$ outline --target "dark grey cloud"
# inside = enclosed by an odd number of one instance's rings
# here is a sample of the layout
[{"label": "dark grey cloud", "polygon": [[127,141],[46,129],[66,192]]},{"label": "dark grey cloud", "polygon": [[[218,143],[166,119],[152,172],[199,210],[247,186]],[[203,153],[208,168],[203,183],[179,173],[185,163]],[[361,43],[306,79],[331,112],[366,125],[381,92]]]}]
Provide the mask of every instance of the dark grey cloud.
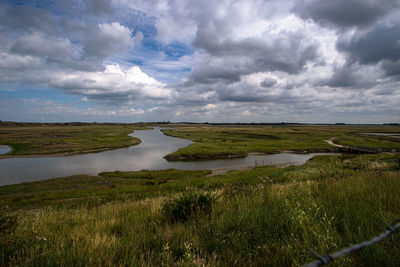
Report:
[{"label": "dark grey cloud", "polygon": [[115,21],[114,23],[110,24],[105,24],[89,25],[87,26],[85,35],[82,40],[83,46],[83,51],[85,55],[90,58],[97,58],[102,59],[107,57],[119,51],[131,46],[133,47],[133,43],[131,39],[131,32],[128,28],[124,27]]},{"label": "dark grey cloud", "polygon": [[[47,36],[39,32],[34,33],[29,35],[24,35],[15,41],[15,42],[11,47],[9,52],[11,56],[14,55],[39,58],[48,66],[53,65],[57,65],[55,67],[76,70],[82,70],[93,71],[101,69],[100,62],[90,61],[82,59],[80,49],[71,43],[70,39]],[[25,66],[28,68],[31,66]]]},{"label": "dark grey cloud", "polygon": [[46,33],[52,35],[56,34],[58,30],[56,26],[55,18],[52,14],[45,10],[33,7],[27,6],[15,6],[11,7],[0,4],[0,31],[4,34],[9,34],[13,35],[20,32],[27,33],[27,32],[38,31],[38,30]]},{"label": "dark grey cloud", "polygon": [[400,22],[383,23],[377,24],[369,30],[367,31],[358,32],[349,38],[345,35],[338,40],[336,46],[339,51],[344,52],[347,56],[347,62],[351,64],[355,62],[366,65],[376,65],[381,64],[382,69],[384,70],[387,76],[399,75],[400,55]]},{"label": "dark grey cloud", "polygon": [[336,67],[333,70],[333,74],[331,78],[320,85],[326,85],[332,87],[351,87],[356,86],[359,82],[359,81],[350,66],[346,66]]},{"label": "dark grey cloud", "polygon": [[381,66],[382,68],[385,72],[387,76],[400,76],[400,61],[393,62],[391,61],[383,61]]},{"label": "dark grey cloud", "polygon": [[[93,65],[99,65],[99,61],[140,43],[143,38],[143,34],[138,32],[136,40],[131,40],[132,31],[118,23],[110,21],[114,9],[111,5],[110,1],[100,0],[85,1],[86,9],[82,6],[79,10],[79,2],[73,1],[68,4],[64,2],[59,2],[54,8],[61,7],[71,12],[78,12],[79,15],[86,16],[84,20],[71,19],[71,14],[58,15],[47,10],[25,5],[19,6],[12,6],[0,5],[0,34],[7,37],[5,37],[9,44],[12,44],[11,52],[21,54],[43,57],[50,63],[58,62],[65,63],[70,67],[76,66],[80,70],[85,66],[90,65],[78,61],[89,61]],[[104,14],[110,17],[103,20],[104,22],[98,19],[91,19],[87,17],[88,13],[101,15]],[[78,62],[71,64],[72,59]]]},{"label": "dark grey cloud", "polygon": [[363,64],[370,64],[377,63],[382,60],[396,61],[400,59],[400,23],[393,25],[382,24],[384,25],[378,25],[365,33],[360,35],[353,36],[350,40],[346,39],[339,39],[337,43],[337,50],[348,53],[352,59],[356,60]]},{"label": "dark grey cloud", "polygon": [[70,56],[73,52],[73,48],[71,43],[68,39],[56,38],[49,41],[47,36],[44,36],[40,34],[34,34],[32,35],[24,36],[17,40],[11,48],[11,52],[20,54],[37,56],[42,57],[63,57]]},{"label": "dark grey cloud", "polygon": [[300,73],[308,62],[316,61],[319,56],[318,48],[318,43],[307,39],[305,35],[299,33],[282,31],[278,34],[268,36],[248,38],[237,40],[229,38],[222,39],[219,32],[216,27],[214,30],[199,29],[193,44],[196,48],[204,50],[209,56],[193,67],[190,78],[198,83],[205,83],[224,82],[229,83],[239,81],[242,76],[257,72],[280,71],[292,74]]},{"label": "dark grey cloud", "polygon": [[300,0],[302,1],[297,1],[293,10],[299,16],[304,19],[311,19],[323,25],[333,25],[339,27],[348,27],[355,26],[364,27],[372,24],[394,10],[394,8],[399,7],[399,2],[395,0],[318,0]]},{"label": "dark grey cloud", "polygon": [[236,102],[259,103],[263,102],[266,103],[272,103],[282,105],[293,104],[297,104],[311,102],[311,100],[309,100],[305,97],[301,97],[293,95],[290,91],[278,88],[273,91],[266,91],[254,86],[248,85],[246,89],[242,86],[239,88],[226,88],[226,90],[218,90],[218,97],[220,101],[232,101]]},{"label": "dark grey cloud", "polygon": [[221,82],[226,83],[230,83],[239,81],[241,76],[244,75],[249,74],[255,71],[255,64],[249,58],[245,57],[232,56],[230,57],[212,57],[211,58],[207,57],[205,60],[201,60],[198,64],[195,65],[191,72],[189,77],[193,83],[208,84],[213,84]]},{"label": "dark grey cloud", "polygon": [[277,80],[274,78],[268,77],[264,79],[260,84],[261,87],[268,88],[272,87],[278,84]]},{"label": "dark grey cloud", "polygon": [[318,55],[318,45],[314,42],[307,42],[306,37],[300,33],[282,31],[275,35],[260,37],[247,38],[239,40],[235,40],[228,38],[221,40],[219,31],[208,31],[203,29],[199,29],[193,42],[194,47],[203,49],[211,55],[219,57],[246,57],[252,61],[255,69],[267,71],[274,71],[278,70],[290,73],[299,73],[306,63],[316,59]]},{"label": "dark grey cloud", "polygon": [[318,82],[314,85],[319,86],[324,86],[345,88],[354,89],[361,89],[365,90],[374,87],[377,83],[376,79],[380,78],[381,74],[375,70],[375,71],[370,67],[365,67],[361,65],[355,64],[346,64],[339,66],[334,66],[332,76],[328,79],[321,82]]}]

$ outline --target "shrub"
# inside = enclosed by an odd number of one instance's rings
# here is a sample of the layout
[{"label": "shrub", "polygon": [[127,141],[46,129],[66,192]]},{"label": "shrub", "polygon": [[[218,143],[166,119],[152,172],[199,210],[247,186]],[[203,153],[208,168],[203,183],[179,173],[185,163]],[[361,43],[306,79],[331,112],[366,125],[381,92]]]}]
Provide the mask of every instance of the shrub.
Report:
[{"label": "shrub", "polygon": [[4,234],[8,232],[12,232],[16,225],[17,219],[16,215],[11,215],[10,212],[9,208],[6,206],[0,208],[0,233],[2,233]]},{"label": "shrub", "polygon": [[210,215],[212,210],[212,205],[217,200],[216,196],[210,193],[200,192],[195,192],[192,191],[181,194],[177,199],[172,199],[165,203],[162,210],[164,215],[168,221],[172,223],[179,222],[184,222],[189,219],[204,215]]}]

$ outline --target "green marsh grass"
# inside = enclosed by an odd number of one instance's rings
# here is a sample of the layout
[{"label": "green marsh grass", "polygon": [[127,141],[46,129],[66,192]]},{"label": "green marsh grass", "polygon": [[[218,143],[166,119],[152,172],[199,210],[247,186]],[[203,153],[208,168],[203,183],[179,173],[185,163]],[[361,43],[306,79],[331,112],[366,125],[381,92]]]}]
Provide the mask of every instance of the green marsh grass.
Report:
[{"label": "green marsh grass", "polygon": [[364,146],[376,148],[393,148],[400,149],[400,139],[383,136],[368,136],[360,134],[366,132],[400,132],[400,127],[396,126],[335,126],[331,125],[327,126],[319,125],[275,126],[216,126],[205,125],[201,126],[179,126],[175,129],[167,129],[163,130],[164,134],[176,137],[185,138],[196,142],[166,156],[167,160],[187,160],[224,157],[233,156],[246,156],[249,152],[274,153],[282,151],[313,152],[319,152],[334,151],[334,147],[324,141],[335,138],[335,142],[345,145],[358,146]]},{"label": "green marsh grass", "polygon": [[82,124],[77,125],[45,124],[32,124],[0,125],[0,144],[12,147],[12,151],[7,156],[41,155],[64,154],[74,154],[96,152],[130,146],[140,143],[139,139],[128,136],[134,130],[146,129],[145,125],[139,124]]},{"label": "green marsh grass", "polygon": [[[385,229],[380,219],[390,223],[400,217],[400,172],[397,155],[372,155],[319,156],[302,166],[285,168],[261,167],[243,171],[234,171],[218,176],[207,176],[208,172],[168,170],[164,171],[122,172],[104,173],[98,177],[81,177],[81,184],[72,178],[49,180],[58,185],[59,193],[63,193],[62,186],[72,181],[83,186],[85,178],[115,183],[115,187],[105,187],[100,190],[90,187],[92,201],[77,187],[68,188],[57,205],[57,200],[14,204],[14,192],[22,198],[29,193],[25,185],[6,186],[0,187],[1,203],[10,207],[4,214],[17,220],[8,231],[1,232],[2,265],[53,266],[254,266],[296,266],[315,260],[306,249],[310,248],[322,254],[339,250],[344,247],[370,239]],[[200,192],[204,192],[221,196],[213,204],[209,216],[196,216],[189,220],[172,223],[165,219],[163,208],[171,199],[177,199],[186,192]],[[333,266],[398,266],[400,262],[400,249],[388,239],[339,259]],[[35,183],[30,184],[43,198],[55,195],[47,181],[42,184]],[[157,182],[163,179],[169,180],[161,185],[139,185],[143,181],[153,180]],[[127,181],[134,181],[139,186],[137,191],[123,188],[132,186]],[[75,205],[66,205],[65,198],[75,197]],[[141,189],[143,194],[141,198],[134,197]],[[96,196],[103,201],[93,201]]]}]

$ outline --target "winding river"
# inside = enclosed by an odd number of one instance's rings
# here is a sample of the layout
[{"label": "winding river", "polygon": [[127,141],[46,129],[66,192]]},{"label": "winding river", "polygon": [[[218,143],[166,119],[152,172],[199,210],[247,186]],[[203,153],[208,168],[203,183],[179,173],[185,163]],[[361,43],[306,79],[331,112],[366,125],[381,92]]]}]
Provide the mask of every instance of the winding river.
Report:
[{"label": "winding river", "polygon": [[233,159],[222,159],[201,161],[185,162],[169,162],[162,157],[181,148],[189,145],[193,142],[185,139],[170,137],[162,134],[159,127],[151,130],[144,130],[136,131],[130,135],[138,138],[142,140],[141,144],[125,148],[96,153],[67,156],[51,157],[15,158],[0,159],[0,185],[15,184],[24,182],[35,181],[58,177],[63,177],[78,174],[83,174],[96,175],[101,172],[106,171],[136,171],[145,169],[150,170],[155,170],[172,168],[179,169],[209,169],[234,168],[258,165],[264,165],[282,163],[290,163],[295,165],[299,165],[304,163],[315,155],[323,155],[327,153],[316,153],[302,154],[286,153],[263,155],[250,155],[245,158]]}]

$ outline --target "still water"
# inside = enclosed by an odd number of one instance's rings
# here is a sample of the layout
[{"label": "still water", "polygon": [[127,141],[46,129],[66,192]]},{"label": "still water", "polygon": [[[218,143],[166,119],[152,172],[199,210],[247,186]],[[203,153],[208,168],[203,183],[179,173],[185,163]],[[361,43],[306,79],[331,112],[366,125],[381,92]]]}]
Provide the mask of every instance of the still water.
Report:
[{"label": "still water", "polygon": [[370,135],[385,136],[396,138],[400,138],[400,133],[363,133],[361,134]]},{"label": "still water", "polygon": [[179,169],[210,169],[229,168],[269,164],[284,163],[291,163],[297,165],[302,164],[315,155],[327,154],[325,153],[296,154],[290,153],[286,153],[267,155],[250,155],[246,158],[234,159],[224,159],[188,162],[168,162],[162,157],[164,156],[192,143],[193,142],[184,139],[176,138],[163,135],[159,128],[155,128],[151,130],[142,130],[134,132],[131,136],[136,137],[142,140],[141,144],[131,147],[96,153],[69,156],[51,157],[20,158],[0,159],[0,185],[15,184],[23,182],[43,180],[48,178],[63,177],[78,174],[83,174],[96,175],[100,172],[107,171],[136,171],[144,169],[151,170],[155,170],[172,168]]},{"label": "still water", "polygon": [[11,152],[11,148],[7,146],[3,145],[0,145],[0,155],[3,154],[5,154],[9,152],[10,150]]}]

